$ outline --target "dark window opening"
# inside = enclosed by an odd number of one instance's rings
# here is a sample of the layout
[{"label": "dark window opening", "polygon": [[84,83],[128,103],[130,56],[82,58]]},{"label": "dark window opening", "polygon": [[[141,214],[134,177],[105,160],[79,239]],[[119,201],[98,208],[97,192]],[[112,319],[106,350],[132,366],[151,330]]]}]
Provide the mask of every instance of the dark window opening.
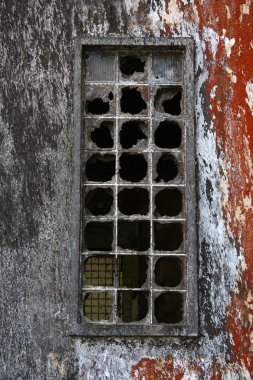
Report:
[{"label": "dark window opening", "polygon": [[120,163],[120,168],[119,173],[121,178],[124,180],[131,182],[139,182],[145,178],[147,173],[148,165],[146,160],[143,155],[139,154],[137,154],[123,153],[120,157],[119,161]]},{"label": "dark window opening", "polygon": [[145,63],[145,61],[142,61],[138,56],[134,55],[132,56],[124,56],[120,57],[120,69],[121,73],[127,76],[130,76],[134,74],[134,72],[137,72],[144,73]]},{"label": "dark window opening", "polygon": [[120,143],[123,149],[127,149],[131,148],[137,144],[140,140],[147,139],[147,135],[143,132],[147,129],[147,126],[145,122],[139,121],[131,120],[133,121],[128,121],[122,124],[122,125],[120,133]]},{"label": "dark window opening", "polygon": [[115,174],[115,156],[111,154],[104,154],[106,155],[98,154],[93,154],[86,162],[86,176],[89,181],[98,182],[106,182],[111,180]]},{"label": "dark window opening", "polygon": [[120,212],[125,215],[135,215],[133,214],[145,215],[148,213],[149,209],[149,193],[147,189],[139,188],[140,187],[136,187],[134,188],[130,188],[132,189],[125,188],[118,193],[118,207]]},{"label": "dark window opening", "polygon": [[159,295],[155,300],[154,305],[155,303],[155,317],[158,323],[179,323],[183,318],[183,297],[181,293],[177,292],[164,292]]},{"label": "dark window opening", "polygon": [[129,291],[118,291],[118,315],[122,322],[128,323],[135,322],[143,320],[146,316],[148,311],[148,301],[145,292]]},{"label": "dark window opening", "polygon": [[93,114],[100,115],[108,113],[110,108],[109,101],[108,102],[104,102],[103,99],[99,98],[95,98],[94,100],[87,100],[86,103],[86,112]]},{"label": "dark window opening", "polygon": [[121,110],[123,113],[138,114],[142,111],[147,108],[147,104],[146,103],[142,97],[141,92],[137,90],[137,86],[136,88],[125,87],[121,89],[122,95],[120,101]]},{"label": "dark window opening", "polygon": [[113,126],[113,122],[109,121],[103,121],[98,128],[95,128],[91,133],[91,140],[100,148],[112,148],[114,143],[113,139],[111,135]]},{"label": "dark window opening", "polygon": [[154,222],[154,236],[155,248],[156,250],[165,251],[174,251],[179,249],[182,243],[183,239],[182,225],[179,223],[164,223]]},{"label": "dark window opening", "polygon": [[178,125],[177,123],[165,120],[165,121],[160,122],[155,132],[154,137],[156,146],[160,147],[161,148],[165,148],[172,149],[180,147],[181,141],[181,129]]},{"label": "dark window opening", "polygon": [[113,237],[113,222],[88,222],[85,227],[84,232],[84,241],[85,247],[87,250],[96,251],[111,251],[112,249]]},{"label": "dark window opening", "polygon": [[145,283],[147,279],[147,270],[148,268],[147,257],[143,256],[131,255],[123,255],[119,257],[119,286],[129,288],[141,288]]},{"label": "dark window opening", "polygon": [[156,262],[155,267],[155,280],[156,284],[162,287],[173,287],[177,286],[181,283],[182,279],[182,264],[180,259],[175,257],[171,258],[172,257],[163,257],[165,258],[161,258]]},{"label": "dark window opening", "polygon": [[170,188],[166,188],[161,190],[155,195],[155,215],[158,216],[167,216],[172,217],[178,215],[182,210],[182,195],[181,191],[175,188],[171,189]]},{"label": "dark window opening", "polygon": [[155,108],[158,112],[162,112],[167,113],[173,115],[179,115],[181,112],[181,99],[182,95],[181,93],[181,89],[170,87],[162,87],[164,88],[159,88],[156,93],[154,99],[154,104]]},{"label": "dark window opening", "polygon": [[86,195],[85,198],[85,207],[91,214],[96,216],[101,215],[105,215],[109,213],[113,204],[113,191],[109,188],[98,188],[90,190]]},{"label": "dark window opening", "polygon": [[165,154],[162,154],[157,163],[156,169],[158,175],[155,179],[156,183],[162,181],[167,182],[173,180],[178,174],[178,168],[176,160],[174,156],[173,155],[164,153]]},{"label": "dark window opening", "polygon": [[118,246],[123,249],[141,251],[145,251],[149,249],[150,245],[150,221],[130,221],[118,220]]}]

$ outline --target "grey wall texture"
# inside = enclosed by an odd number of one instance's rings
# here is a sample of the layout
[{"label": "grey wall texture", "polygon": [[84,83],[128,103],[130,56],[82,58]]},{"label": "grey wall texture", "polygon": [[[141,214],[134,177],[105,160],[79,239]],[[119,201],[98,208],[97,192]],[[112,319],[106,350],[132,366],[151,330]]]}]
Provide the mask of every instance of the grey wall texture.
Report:
[{"label": "grey wall texture", "polygon": [[[228,1],[215,6],[213,1],[117,0],[102,1],[36,0],[25,1],[2,0],[0,4],[1,16],[1,51],[0,176],[0,239],[1,243],[0,292],[1,333],[0,380],[63,380],[134,379],[138,380],[189,379],[250,379],[252,374],[250,311],[252,300],[247,271],[248,255],[252,247],[249,231],[243,230],[251,209],[249,194],[235,185],[246,186],[245,177],[250,181],[252,176],[250,145],[244,125],[252,121],[253,105],[253,89],[250,72],[246,70],[241,86],[244,92],[237,94],[237,103],[233,103],[233,87],[236,82],[240,85],[239,68],[241,63],[233,59],[233,49],[248,49],[250,41],[244,41],[245,30],[241,29],[243,19],[245,29],[250,30],[251,1]],[[195,39],[196,55],[196,141],[199,197],[199,308],[200,332],[197,338],[80,338],[68,336],[69,307],[71,300],[71,248],[73,163],[74,149],[73,86],[75,45],[77,40],[86,37],[111,36],[146,37],[191,37]],[[242,117],[239,136],[230,122],[240,109]],[[243,137],[237,152],[233,153],[233,145]],[[233,177],[231,177],[231,156],[235,158]],[[222,86],[225,96],[219,93]],[[245,280],[243,289],[241,278]]]}]

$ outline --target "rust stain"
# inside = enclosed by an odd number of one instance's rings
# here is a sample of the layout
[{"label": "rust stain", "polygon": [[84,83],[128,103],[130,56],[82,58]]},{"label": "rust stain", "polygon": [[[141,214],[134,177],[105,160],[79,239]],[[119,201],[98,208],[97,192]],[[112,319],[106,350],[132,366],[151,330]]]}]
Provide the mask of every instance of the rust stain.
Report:
[{"label": "rust stain", "polygon": [[[226,365],[240,366],[242,370],[253,376],[253,335],[252,331],[253,315],[253,299],[251,290],[253,286],[253,221],[251,200],[253,196],[252,191],[253,123],[251,104],[253,99],[249,99],[249,86],[253,77],[253,51],[252,46],[253,25],[252,21],[253,7],[251,1],[238,1],[228,0],[225,6],[223,2],[210,2],[197,1],[192,3],[167,1],[167,8],[170,12],[166,24],[166,35],[171,36],[176,27],[171,22],[179,21],[183,24],[197,19],[200,39],[203,39],[204,29],[211,28],[219,37],[215,61],[212,52],[212,41],[206,41],[206,62],[209,72],[205,95],[209,108],[210,117],[215,114],[214,125],[218,155],[222,155],[227,166],[232,168],[226,171],[226,178],[229,192],[223,203],[223,214],[228,235],[233,239],[236,247],[240,248],[243,258],[240,274],[236,289],[231,293],[231,302],[226,311],[226,316],[222,330],[227,332]],[[151,359],[145,358],[132,367],[132,379],[137,380],[180,379],[193,373],[200,379],[206,378],[203,372],[204,366],[209,368],[208,378],[215,380],[222,379],[226,369],[219,364],[215,356],[211,357],[211,366],[203,364],[196,357],[191,365],[187,364],[180,368],[171,357],[164,359]],[[231,51],[226,44],[225,35],[232,43]],[[216,86],[215,98],[209,95]],[[171,14],[173,4],[176,8],[176,15]],[[178,32],[181,26],[177,25]]]}]

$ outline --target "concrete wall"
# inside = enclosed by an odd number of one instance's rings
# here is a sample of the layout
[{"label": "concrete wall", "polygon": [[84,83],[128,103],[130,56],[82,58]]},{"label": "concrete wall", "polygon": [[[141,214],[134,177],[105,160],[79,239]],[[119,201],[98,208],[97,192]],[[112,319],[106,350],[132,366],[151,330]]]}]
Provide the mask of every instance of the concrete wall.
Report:
[{"label": "concrete wall", "polygon": [[[252,256],[253,236],[252,200],[253,108],[253,0],[212,1],[208,0],[87,0],[1,1],[1,112],[0,116],[1,170],[0,202],[1,238],[1,350],[0,379],[6,380],[51,379],[114,380],[213,379],[250,379],[253,374],[253,331]],[[75,39],[84,36],[110,36],[193,36],[196,43],[196,140],[199,194],[199,281],[200,337],[192,339],[173,338],[76,339],[67,335],[71,278],[71,220],[73,136],[73,72]]]}]

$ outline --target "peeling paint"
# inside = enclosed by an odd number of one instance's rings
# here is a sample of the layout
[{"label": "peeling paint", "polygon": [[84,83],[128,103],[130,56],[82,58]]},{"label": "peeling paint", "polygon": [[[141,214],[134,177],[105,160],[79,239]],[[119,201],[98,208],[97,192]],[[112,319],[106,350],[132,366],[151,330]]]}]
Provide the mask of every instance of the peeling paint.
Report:
[{"label": "peeling paint", "polygon": [[177,0],[170,0],[167,6],[167,14],[165,18],[166,23],[171,24],[178,24],[182,22],[183,20],[183,13],[179,8]]},{"label": "peeling paint", "polygon": [[246,90],[248,97],[245,99],[251,111],[253,117],[253,81],[248,81],[246,85]]},{"label": "peeling paint", "polygon": [[230,39],[226,37],[225,38],[225,47],[228,59],[231,55],[232,47],[234,46],[235,42],[235,38]]},{"label": "peeling paint", "polygon": [[227,5],[225,5],[227,17],[228,21],[231,17],[230,7]]}]

